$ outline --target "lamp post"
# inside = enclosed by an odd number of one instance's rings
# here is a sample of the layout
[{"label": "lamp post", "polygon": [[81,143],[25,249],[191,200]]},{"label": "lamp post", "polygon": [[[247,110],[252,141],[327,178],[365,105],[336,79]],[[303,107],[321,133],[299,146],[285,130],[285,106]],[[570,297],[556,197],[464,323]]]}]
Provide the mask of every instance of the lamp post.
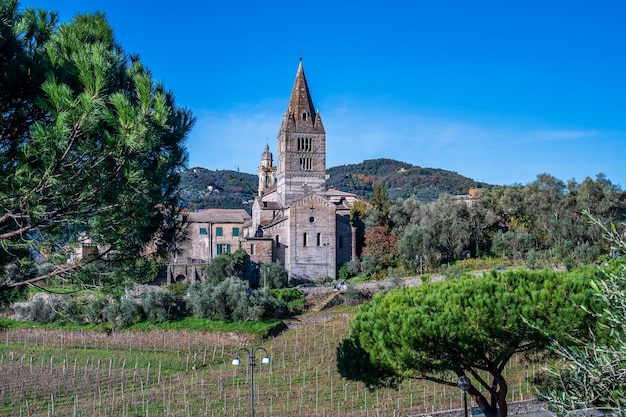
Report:
[{"label": "lamp post", "polygon": [[237,350],[236,355],[231,364],[237,366],[241,364],[239,357],[240,352],[246,352],[248,355],[248,362],[250,378],[250,413],[251,417],[254,417],[255,413],[254,406],[254,368],[256,364],[255,356],[257,351],[262,351],[264,355],[261,360],[261,364],[269,364],[271,360],[267,351],[264,348],[261,347],[257,348],[241,348]]},{"label": "lamp post", "polygon": [[470,380],[467,376],[463,375],[458,378],[457,385],[463,392],[464,415],[463,416],[468,417],[467,398],[467,391],[471,386],[471,382]]},{"label": "lamp post", "polygon": [[325,255],[326,273],[327,278],[328,276],[328,253],[330,245],[330,243],[326,242],[328,243],[324,243],[323,246],[325,249]]}]

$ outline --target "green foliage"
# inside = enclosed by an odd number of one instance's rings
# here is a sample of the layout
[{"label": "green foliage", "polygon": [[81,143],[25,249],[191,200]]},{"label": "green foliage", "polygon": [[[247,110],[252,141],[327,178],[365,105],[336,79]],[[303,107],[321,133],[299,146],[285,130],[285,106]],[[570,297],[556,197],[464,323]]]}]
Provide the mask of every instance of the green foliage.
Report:
[{"label": "green foliage", "polygon": [[229,277],[242,274],[242,269],[239,261],[239,257],[236,258],[233,253],[223,253],[214,258],[205,268],[205,273],[208,281],[213,284],[217,284],[225,280]]},{"label": "green foliage", "polygon": [[280,262],[275,261],[273,262],[266,262],[261,265],[260,270],[260,278],[259,287],[267,287],[267,289],[278,289],[286,287],[288,283],[288,273]]},{"label": "green foliage", "polygon": [[353,259],[346,262],[341,265],[338,272],[338,276],[340,281],[345,281],[358,275],[360,271],[360,261],[357,259]]},{"label": "green foliage", "polygon": [[250,290],[248,282],[235,277],[230,277],[217,284],[213,284],[207,280],[194,283],[190,288],[189,306],[195,317],[204,317],[212,320],[216,319],[224,321],[228,320],[243,321],[255,321],[265,317],[270,317],[281,307],[269,292]]},{"label": "green foliage", "polygon": [[300,314],[305,310],[306,306],[306,301],[305,294],[303,291],[293,288],[283,288],[281,289],[275,289],[271,290],[271,294],[280,304],[284,304],[288,310],[289,314]]},{"label": "green foliage", "polygon": [[30,302],[26,303],[16,304],[14,307],[15,311],[23,320],[40,323],[51,323],[61,319],[59,312],[65,310],[67,304],[62,297],[52,294],[38,293]]},{"label": "green foliage", "polygon": [[[506,416],[506,402],[507,384],[502,372],[506,364],[514,354],[520,352],[528,354],[541,351],[549,342],[548,334],[558,340],[565,340],[568,334],[584,334],[588,328],[594,326],[595,320],[581,312],[579,305],[590,305],[591,293],[588,285],[591,278],[588,274],[568,274],[545,270],[537,272],[518,270],[479,276],[467,275],[457,279],[413,287],[397,289],[376,296],[372,302],[363,306],[351,325],[350,340],[365,351],[373,369],[381,370],[384,384],[389,374],[402,378],[424,378],[455,387],[457,379],[445,378],[445,371],[457,376],[468,374],[473,375],[480,370],[491,374],[493,382],[478,380],[469,392],[487,415],[495,415],[495,403]],[[350,378],[355,378],[353,374],[345,374]],[[338,365],[339,370],[346,368]],[[371,384],[371,379],[364,382]]]},{"label": "green foliage", "polygon": [[[602,273],[591,284],[599,303],[586,311],[601,319],[603,335],[596,332],[588,336],[574,337],[567,344],[556,340],[552,341],[551,349],[557,356],[557,360],[552,361],[540,380],[539,397],[548,402],[550,409],[560,416],[585,413],[590,409],[599,408],[605,415],[626,417],[626,339],[626,263],[622,257],[616,265],[607,265],[602,269]],[[619,251],[626,254],[626,244],[621,234],[614,228],[608,229],[602,225],[600,221],[592,217],[592,221],[601,226],[609,242]]]},{"label": "green foliage", "polygon": [[132,300],[122,300],[119,305],[119,314],[116,318],[116,323],[120,328],[124,328],[129,327],[137,323],[143,322],[145,318],[145,314],[143,310],[139,304]]},{"label": "green foliage", "polygon": [[239,208],[250,210],[250,205],[242,203],[254,200],[258,190],[258,179],[257,175],[228,170],[219,170],[213,171],[203,168],[195,167],[181,172],[181,179],[179,187],[183,206],[190,210],[204,209],[208,207],[215,208]]},{"label": "green foliage", "polygon": [[361,163],[339,166],[327,169],[330,178],[326,181],[329,187],[356,194],[360,197],[366,199],[371,198],[377,185],[381,185],[386,191],[390,199],[405,199],[415,196],[420,202],[428,202],[436,200],[442,193],[453,194],[466,194],[471,187],[482,186],[486,185],[453,172],[440,169],[424,168],[393,160],[381,158],[373,160],[366,160]]},{"label": "green foliage", "polygon": [[[115,40],[113,31],[101,13],[78,15],[71,21],[58,26],[56,14],[29,10],[21,12],[16,1],[3,0],[0,9],[0,28],[2,43],[0,64],[0,164],[3,173],[0,188],[2,207],[0,214],[0,291],[23,285],[29,280],[43,280],[49,277],[74,275],[74,279],[92,284],[116,285],[128,279],[150,278],[139,259],[152,260],[165,253],[180,231],[177,218],[179,171],[185,164],[184,140],[194,120],[189,112],[176,106],[173,95],[160,84],[154,82],[149,72],[136,56],[127,55]],[[93,254],[82,258],[73,257],[75,248],[83,244],[98,244]],[[44,260],[50,268],[35,274],[33,268],[23,268],[30,262]]]},{"label": "green foliage", "polygon": [[143,295],[141,304],[146,318],[149,323],[160,323],[180,318],[183,314],[182,304],[180,299],[173,295],[163,291],[149,291]]},{"label": "green foliage", "polygon": [[175,296],[184,296],[186,295],[188,291],[188,287],[185,283],[181,282],[177,282],[166,286],[165,290],[171,294]]}]

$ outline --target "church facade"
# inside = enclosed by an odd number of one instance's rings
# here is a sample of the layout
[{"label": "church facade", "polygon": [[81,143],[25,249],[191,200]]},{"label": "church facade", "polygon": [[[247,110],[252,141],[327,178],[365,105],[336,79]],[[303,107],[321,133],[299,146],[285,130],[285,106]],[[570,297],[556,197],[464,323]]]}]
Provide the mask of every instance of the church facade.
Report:
[{"label": "church facade", "polygon": [[300,62],[289,102],[278,133],[276,146],[277,152],[276,164],[267,144],[261,158],[261,163],[258,169],[259,181],[258,195],[253,204],[250,222],[246,226],[247,252],[254,252],[249,249],[255,240],[271,241],[272,259],[281,263],[288,272],[291,280],[318,280],[328,277],[335,278],[340,265],[355,256],[356,232],[350,225],[350,209],[356,199],[355,195],[326,188],[326,133],[320,115],[315,109],[302,64]]}]

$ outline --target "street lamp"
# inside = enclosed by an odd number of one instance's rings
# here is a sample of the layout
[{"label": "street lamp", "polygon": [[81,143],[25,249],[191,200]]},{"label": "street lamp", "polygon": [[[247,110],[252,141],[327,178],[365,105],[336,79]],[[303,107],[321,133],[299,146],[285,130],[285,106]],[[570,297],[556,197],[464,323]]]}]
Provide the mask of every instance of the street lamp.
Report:
[{"label": "street lamp", "polygon": [[261,364],[267,364],[272,363],[268,353],[265,348],[259,347],[261,348],[241,348],[237,350],[235,358],[232,361],[232,365],[239,366],[241,363],[239,356],[240,352],[246,352],[248,355],[248,362],[250,377],[250,403],[251,417],[254,417],[255,413],[254,408],[254,368],[256,364],[255,355],[257,351],[262,351],[264,355],[261,360]]},{"label": "street lamp", "polygon": [[471,386],[471,382],[470,380],[467,376],[463,375],[458,378],[457,384],[460,389],[463,390],[464,416],[468,417],[467,398],[467,391]]},{"label": "street lamp", "polygon": [[328,271],[328,255],[330,244],[329,242],[325,243],[324,242],[323,246],[325,249],[325,254],[326,274],[327,278],[329,276]]}]

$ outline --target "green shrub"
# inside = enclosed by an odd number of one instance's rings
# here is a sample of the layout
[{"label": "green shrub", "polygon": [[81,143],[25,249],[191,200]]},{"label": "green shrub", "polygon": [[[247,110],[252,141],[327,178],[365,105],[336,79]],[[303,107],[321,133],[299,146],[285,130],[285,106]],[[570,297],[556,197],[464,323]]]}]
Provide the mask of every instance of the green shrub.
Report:
[{"label": "green shrub", "polygon": [[151,323],[160,323],[182,317],[182,310],[181,305],[176,297],[171,294],[161,291],[150,291],[145,293],[142,301],[142,305],[147,321]]},{"label": "green shrub", "polygon": [[85,324],[85,317],[86,303],[84,298],[76,297],[69,297],[66,302],[62,314],[65,320],[71,322],[75,324]]},{"label": "green shrub", "polygon": [[270,295],[269,291],[256,291],[250,290],[248,282],[235,277],[229,277],[215,286],[209,280],[194,283],[190,288],[189,306],[194,316],[212,319],[243,321],[255,321],[265,317],[273,317],[280,311],[281,305]]},{"label": "green shrub", "polygon": [[293,288],[287,288],[283,289],[271,290],[271,295],[280,303],[284,304],[287,309],[289,314],[298,314],[304,311],[306,304],[305,294],[303,291]]},{"label": "green shrub", "polygon": [[120,328],[124,328],[129,326],[140,322],[144,320],[145,314],[143,310],[139,304],[132,300],[122,300],[120,304],[119,309],[118,324]]},{"label": "green shrub", "polygon": [[65,309],[65,304],[63,299],[57,295],[37,293],[30,302],[17,305],[14,308],[17,314],[27,321],[42,323],[52,323],[60,319],[62,317],[58,314]]},{"label": "green shrub", "polygon": [[166,290],[171,294],[175,296],[184,296],[186,295],[188,291],[188,287],[185,283],[181,282],[177,282],[170,285],[166,286]]},{"label": "green shrub", "polygon": [[338,274],[339,280],[345,281],[358,275],[360,271],[361,264],[358,259],[353,259],[343,263],[339,269]]},{"label": "green shrub", "polygon": [[288,282],[288,274],[282,265],[278,262],[266,262],[261,265],[259,287],[262,287],[270,289],[278,289],[286,287]]},{"label": "green shrub", "polygon": [[91,299],[85,310],[85,318],[87,322],[92,323],[100,323],[106,320],[103,314],[105,308],[113,302],[110,298],[102,296],[96,296]]}]

